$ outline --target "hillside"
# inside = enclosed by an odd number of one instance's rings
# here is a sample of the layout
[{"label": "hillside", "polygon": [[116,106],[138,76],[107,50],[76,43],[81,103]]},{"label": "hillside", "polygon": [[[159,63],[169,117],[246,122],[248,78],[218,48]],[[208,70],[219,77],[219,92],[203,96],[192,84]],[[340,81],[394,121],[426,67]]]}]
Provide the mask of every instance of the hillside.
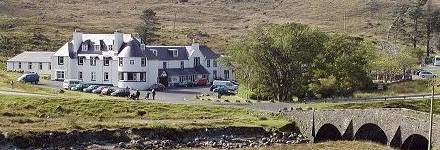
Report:
[{"label": "hillside", "polygon": [[[16,47],[17,51],[30,50],[54,50],[69,39],[74,28],[81,28],[84,32],[105,33],[110,33],[117,29],[130,33],[134,32],[134,27],[140,23],[139,14],[146,8],[151,8],[156,11],[160,19],[161,27],[162,44],[189,44],[192,40],[186,36],[193,33],[198,33],[202,38],[198,40],[215,48],[221,48],[227,41],[238,37],[248,30],[261,23],[274,23],[297,22],[318,27],[330,32],[346,32],[353,35],[377,38],[382,38],[386,36],[386,31],[393,19],[393,10],[397,8],[399,4],[406,3],[411,0],[315,0],[311,1],[307,0],[189,0],[189,2],[179,3],[174,0],[128,0],[120,1],[102,0],[98,1],[80,0],[1,0],[0,5],[0,33],[20,42],[24,46]],[[41,39],[41,35],[32,35],[40,31],[48,44],[31,41],[29,39]],[[440,3],[436,0],[434,4]]]}]

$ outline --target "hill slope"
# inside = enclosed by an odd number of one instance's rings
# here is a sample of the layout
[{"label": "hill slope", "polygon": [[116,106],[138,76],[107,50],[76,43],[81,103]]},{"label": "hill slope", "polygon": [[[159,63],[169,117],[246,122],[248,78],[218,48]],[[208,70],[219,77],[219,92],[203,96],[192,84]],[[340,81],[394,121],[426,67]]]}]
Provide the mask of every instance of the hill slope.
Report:
[{"label": "hill slope", "polygon": [[245,31],[261,23],[274,23],[297,22],[316,26],[326,31],[346,32],[352,34],[362,36],[370,36],[376,38],[384,37],[387,29],[393,19],[393,11],[399,4],[406,3],[410,0],[301,0],[190,0],[184,3],[178,3],[174,0],[128,0],[120,1],[102,0],[98,1],[78,0],[2,0],[0,4],[0,33],[15,37],[20,41],[27,41],[34,32],[42,32],[54,45],[46,47],[39,47],[25,43],[21,50],[47,49],[52,51],[69,39],[74,28],[81,28],[84,32],[103,33],[110,33],[117,29],[127,32],[134,32],[133,28],[140,23],[139,14],[146,8],[151,8],[156,11],[160,19],[162,30],[162,44],[189,44],[192,40],[186,36],[192,33],[199,33],[203,38],[199,40],[213,47],[219,48],[230,39],[239,37]]}]

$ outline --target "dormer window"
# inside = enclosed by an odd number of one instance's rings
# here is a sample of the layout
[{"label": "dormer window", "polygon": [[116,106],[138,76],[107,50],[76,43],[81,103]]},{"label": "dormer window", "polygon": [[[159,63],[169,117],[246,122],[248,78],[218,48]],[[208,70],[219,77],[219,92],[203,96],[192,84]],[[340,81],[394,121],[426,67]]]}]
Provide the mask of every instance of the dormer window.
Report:
[{"label": "dormer window", "polygon": [[158,55],[157,52],[157,50],[155,49],[151,49],[149,50],[153,52],[152,53],[156,56]]},{"label": "dormer window", "polygon": [[100,51],[100,45],[94,45],[95,52],[96,51]]},{"label": "dormer window", "polygon": [[111,51],[113,50],[113,45],[108,45],[108,50]]},{"label": "dormer window", "polygon": [[178,57],[178,50],[176,49],[168,49],[172,52],[173,56],[174,57]]},{"label": "dormer window", "polygon": [[88,45],[85,43],[83,43],[82,46],[82,51],[88,51]]}]

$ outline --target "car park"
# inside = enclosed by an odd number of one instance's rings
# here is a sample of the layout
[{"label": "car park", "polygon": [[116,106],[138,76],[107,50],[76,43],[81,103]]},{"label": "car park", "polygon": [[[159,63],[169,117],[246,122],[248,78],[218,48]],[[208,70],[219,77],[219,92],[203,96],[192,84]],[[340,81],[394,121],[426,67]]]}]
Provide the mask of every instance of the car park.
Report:
[{"label": "car park", "polygon": [[100,94],[101,93],[103,89],[108,88],[105,86],[99,86],[99,87],[93,90],[92,89],[92,93]]},{"label": "car park", "polygon": [[89,84],[81,83],[79,84],[78,84],[70,89],[73,91],[81,91],[85,88],[89,87],[90,85]]},{"label": "car park", "polygon": [[156,91],[164,91],[166,87],[162,84],[158,83],[160,84],[155,84],[151,85],[148,89],[147,87],[147,91],[150,91],[154,89]]},{"label": "car park", "polygon": [[71,79],[66,79],[63,81],[63,85],[62,85],[64,89],[72,89],[70,88],[74,87],[79,84],[83,82],[81,80]]},{"label": "car park", "polygon": [[115,89],[110,87],[105,87],[107,88],[102,89],[101,94],[104,95],[110,95],[113,91],[114,93]]},{"label": "car park", "polygon": [[423,78],[436,78],[437,76],[438,75],[431,73],[433,72],[425,71],[421,71],[419,74],[420,77]]},{"label": "car park", "polygon": [[39,80],[39,75],[36,73],[26,73],[24,74],[17,79],[17,81],[21,82],[28,83],[38,84]]},{"label": "car park", "polygon": [[130,95],[130,90],[127,88],[120,88],[118,89],[117,89],[109,95],[113,96],[126,97]]},{"label": "car park", "polygon": [[100,86],[96,85],[91,85],[88,87],[83,89],[84,92],[91,93],[93,90],[98,88]]}]

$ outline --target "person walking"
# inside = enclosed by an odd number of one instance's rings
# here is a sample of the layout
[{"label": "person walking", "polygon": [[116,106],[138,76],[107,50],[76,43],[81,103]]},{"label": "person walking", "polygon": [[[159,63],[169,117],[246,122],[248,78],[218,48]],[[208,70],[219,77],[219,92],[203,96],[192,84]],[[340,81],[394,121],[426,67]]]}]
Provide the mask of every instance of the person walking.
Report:
[{"label": "person walking", "polygon": [[138,100],[139,100],[140,93],[138,89],[136,91],[135,99]]},{"label": "person walking", "polygon": [[155,96],[156,94],[155,89],[152,89],[152,99],[155,100]]},{"label": "person walking", "polygon": [[150,95],[150,92],[148,90],[145,97],[145,100],[148,100]]}]

